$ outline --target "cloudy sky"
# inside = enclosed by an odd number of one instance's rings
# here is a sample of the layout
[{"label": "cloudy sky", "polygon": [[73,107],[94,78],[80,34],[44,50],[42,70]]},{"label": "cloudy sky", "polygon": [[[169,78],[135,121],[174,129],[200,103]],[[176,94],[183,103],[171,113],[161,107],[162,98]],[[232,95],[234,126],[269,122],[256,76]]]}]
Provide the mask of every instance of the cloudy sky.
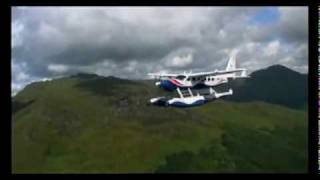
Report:
[{"label": "cloudy sky", "polygon": [[237,51],[237,65],[249,69],[249,72],[276,64],[281,64],[300,72],[308,73],[308,7],[302,7],[13,7],[12,12],[12,93],[14,94],[30,82],[54,78],[81,72],[95,73],[101,75],[107,76],[111,75],[123,78],[146,78],[146,74],[150,72],[157,72],[208,71],[225,68],[230,52]]}]

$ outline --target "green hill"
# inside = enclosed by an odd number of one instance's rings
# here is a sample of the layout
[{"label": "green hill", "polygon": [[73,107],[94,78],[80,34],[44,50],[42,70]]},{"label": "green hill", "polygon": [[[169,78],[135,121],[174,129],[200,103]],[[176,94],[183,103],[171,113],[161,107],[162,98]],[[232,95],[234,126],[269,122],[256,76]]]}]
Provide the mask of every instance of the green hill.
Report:
[{"label": "green hill", "polygon": [[264,69],[253,72],[248,79],[242,79],[231,82],[230,84],[224,85],[223,89],[231,87],[234,91],[234,95],[232,96],[226,97],[226,100],[241,102],[262,101],[274,104],[277,104],[291,108],[300,109],[307,109],[308,103],[308,75],[297,72],[280,65],[275,65]]},{"label": "green hill", "polygon": [[253,172],[307,172],[307,115],[305,111],[290,109],[286,107],[260,102],[230,102],[222,100],[218,100],[199,107],[183,109],[151,106],[147,103],[149,99],[163,93],[162,89],[157,89],[151,81],[132,81],[110,77],[101,77],[94,75],[80,74],[75,76],[44,82],[33,83],[29,85],[12,99],[12,165],[13,173],[116,173],[163,172]]}]

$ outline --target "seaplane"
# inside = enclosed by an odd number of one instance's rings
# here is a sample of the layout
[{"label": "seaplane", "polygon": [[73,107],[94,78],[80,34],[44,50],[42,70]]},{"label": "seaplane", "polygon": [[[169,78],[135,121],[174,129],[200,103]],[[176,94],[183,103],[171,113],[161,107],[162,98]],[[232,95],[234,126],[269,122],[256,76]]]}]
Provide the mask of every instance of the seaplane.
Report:
[{"label": "seaplane", "polygon": [[162,97],[158,97],[150,99],[150,103],[156,105],[162,106],[185,107],[190,107],[202,105],[206,103],[221,97],[231,95],[233,94],[233,90],[229,88],[229,91],[220,93],[216,92],[213,88],[222,84],[227,83],[231,80],[239,78],[248,78],[247,70],[243,68],[236,68],[236,53],[233,53],[230,57],[225,70],[215,70],[210,72],[186,73],[186,72],[178,74],[162,73],[149,73],[148,75],[157,80],[158,80],[155,85],[167,91],[177,91],[179,97],[174,98]]}]

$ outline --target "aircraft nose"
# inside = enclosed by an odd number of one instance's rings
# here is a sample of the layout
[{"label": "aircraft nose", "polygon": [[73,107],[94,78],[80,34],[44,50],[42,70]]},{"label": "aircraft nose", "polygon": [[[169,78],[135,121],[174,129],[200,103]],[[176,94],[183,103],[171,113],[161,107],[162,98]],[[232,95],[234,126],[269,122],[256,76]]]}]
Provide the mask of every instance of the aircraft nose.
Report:
[{"label": "aircraft nose", "polygon": [[156,86],[160,86],[161,83],[160,82],[156,82],[155,84]]}]

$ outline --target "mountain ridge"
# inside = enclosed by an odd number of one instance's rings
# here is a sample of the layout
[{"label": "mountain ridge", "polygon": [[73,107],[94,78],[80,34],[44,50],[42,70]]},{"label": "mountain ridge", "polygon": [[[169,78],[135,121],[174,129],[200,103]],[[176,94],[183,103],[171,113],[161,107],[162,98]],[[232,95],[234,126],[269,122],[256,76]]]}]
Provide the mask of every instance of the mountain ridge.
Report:
[{"label": "mountain ridge", "polygon": [[[240,79],[234,80],[226,84],[224,84],[219,87],[214,87],[218,89],[216,90],[224,91],[230,88],[234,89],[234,94],[231,96],[225,98],[226,100],[239,102],[262,101],[274,104],[282,105],[290,108],[299,109],[307,109],[308,83],[308,74],[304,74],[300,73],[282,65],[277,64],[255,71],[250,74],[251,77],[247,79]],[[102,81],[114,83],[121,82],[130,82],[134,83],[138,82],[153,83],[153,80],[132,80],[120,78],[113,76],[102,76],[92,73],[78,73],[73,75],[60,78],[60,79],[73,78],[78,78],[83,80],[94,79],[102,82],[100,85],[103,90],[104,86],[105,86]],[[38,84],[42,84],[44,82],[34,82],[24,87],[27,88]],[[169,95],[169,93],[161,92],[157,93]],[[286,85],[288,89],[284,89]],[[279,94],[279,90],[281,90],[281,94]]]},{"label": "mountain ridge", "polygon": [[308,75],[299,73],[288,68],[280,65],[275,65],[267,68],[256,71],[250,74],[251,77],[246,79],[242,79],[230,82],[231,83],[227,85],[223,85],[224,88],[228,87],[234,89],[234,95],[232,96],[226,97],[226,100],[236,101],[239,102],[262,101],[274,104],[277,104],[296,109],[307,109],[308,93]]},{"label": "mountain ridge", "polygon": [[220,99],[199,107],[185,109],[156,107],[147,103],[151,97],[170,94],[154,86],[153,81],[134,81],[83,75],[73,77],[69,77],[38,83],[28,86],[13,98],[12,125],[12,173],[182,173],[186,172],[203,173],[270,173],[307,172],[307,112],[300,109],[295,109],[260,101],[251,102],[239,102]]}]

